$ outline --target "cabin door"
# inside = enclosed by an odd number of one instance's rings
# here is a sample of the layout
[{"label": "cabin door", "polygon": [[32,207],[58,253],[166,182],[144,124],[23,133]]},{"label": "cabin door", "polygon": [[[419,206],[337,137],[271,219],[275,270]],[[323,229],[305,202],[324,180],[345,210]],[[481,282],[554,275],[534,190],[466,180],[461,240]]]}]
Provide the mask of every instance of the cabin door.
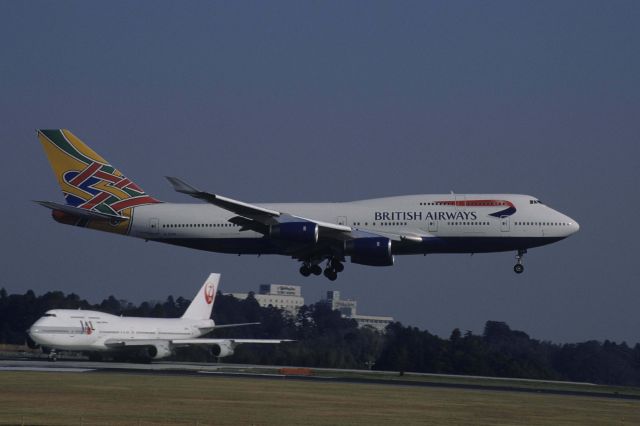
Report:
[{"label": "cabin door", "polygon": [[150,218],[149,221],[149,229],[150,233],[157,234],[159,231],[159,219],[157,218]]},{"label": "cabin door", "polygon": [[508,216],[503,216],[500,218],[501,224],[501,231],[504,232],[509,232],[510,230],[510,221]]}]

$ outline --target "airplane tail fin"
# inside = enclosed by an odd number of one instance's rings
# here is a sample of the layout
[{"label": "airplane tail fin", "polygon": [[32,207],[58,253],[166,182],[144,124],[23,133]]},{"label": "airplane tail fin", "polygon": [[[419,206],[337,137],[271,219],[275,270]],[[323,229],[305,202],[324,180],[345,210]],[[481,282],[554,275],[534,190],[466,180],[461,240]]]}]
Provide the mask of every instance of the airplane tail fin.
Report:
[{"label": "airplane tail fin", "polygon": [[37,134],[64,195],[67,207],[74,208],[120,218],[129,218],[134,207],[146,204],[160,203],[156,199],[146,194],[143,189],[127,178],[123,174],[85,144],[71,132],[65,129],[53,129],[49,130],[38,130]]},{"label": "airplane tail fin", "polygon": [[192,319],[197,320],[210,319],[213,306],[220,278],[220,274],[216,273],[211,273],[203,285],[194,298],[182,317],[186,319]]}]

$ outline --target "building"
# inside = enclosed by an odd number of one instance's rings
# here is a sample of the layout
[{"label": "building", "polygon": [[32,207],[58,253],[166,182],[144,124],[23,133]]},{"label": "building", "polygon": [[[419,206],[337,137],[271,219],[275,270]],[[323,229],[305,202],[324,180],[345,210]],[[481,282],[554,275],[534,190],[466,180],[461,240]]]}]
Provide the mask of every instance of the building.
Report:
[{"label": "building", "polygon": [[371,327],[381,332],[384,332],[388,324],[394,321],[393,317],[383,316],[361,315],[357,314],[357,301],[346,299],[340,299],[340,291],[327,291],[327,302],[330,303],[333,310],[337,310],[341,313],[343,317],[353,319],[357,321],[359,327]]},{"label": "building", "polygon": [[[295,315],[300,307],[304,305],[304,299],[301,294],[301,286],[278,284],[260,284],[258,293],[253,294],[260,306],[265,307],[271,306],[285,310]],[[240,299],[247,299],[248,293],[226,293]]]}]

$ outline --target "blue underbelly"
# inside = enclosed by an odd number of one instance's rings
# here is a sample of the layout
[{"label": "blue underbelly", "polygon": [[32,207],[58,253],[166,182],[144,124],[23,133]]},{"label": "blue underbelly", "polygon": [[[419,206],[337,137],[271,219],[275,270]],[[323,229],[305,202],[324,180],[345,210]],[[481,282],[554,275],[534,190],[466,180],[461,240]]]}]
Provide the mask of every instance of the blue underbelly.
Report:
[{"label": "blue underbelly", "polygon": [[[417,242],[408,242],[392,243],[393,254],[458,253],[474,253],[511,251],[542,246],[556,242],[563,239],[563,237],[431,237],[423,238],[421,243]],[[168,238],[166,239],[152,239],[155,241],[207,251],[237,254],[292,254],[293,244],[287,244],[281,241],[267,238]],[[299,245],[295,245],[295,248],[304,248]],[[303,247],[307,249],[311,247]]]}]

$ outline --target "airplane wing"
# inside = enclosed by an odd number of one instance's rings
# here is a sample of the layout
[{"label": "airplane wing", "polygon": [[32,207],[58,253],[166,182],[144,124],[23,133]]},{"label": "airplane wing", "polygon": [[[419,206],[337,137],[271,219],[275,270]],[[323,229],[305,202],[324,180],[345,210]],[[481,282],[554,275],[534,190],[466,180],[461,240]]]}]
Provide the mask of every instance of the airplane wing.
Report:
[{"label": "airplane wing", "polygon": [[[176,191],[200,199],[236,214],[244,218],[250,219],[257,222],[262,225],[272,225],[289,222],[297,220],[302,220],[315,223],[320,227],[320,232],[337,232],[338,234],[352,232],[352,227],[319,221],[298,216],[261,207],[211,193],[201,191],[180,179],[175,177],[166,177]],[[250,224],[241,220],[237,223],[244,225],[250,228]]]},{"label": "airplane wing", "polygon": [[241,231],[252,230],[265,235],[269,235],[274,225],[282,225],[288,222],[309,222],[317,225],[317,237],[316,244],[295,243],[287,247],[288,254],[301,261],[320,256],[332,257],[339,253],[344,253],[345,244],[351,240],[381,238],[386,238],[397,243],[417,244],[422,243],[423,239],[433,237],[432,235],[415,230],[408,230],[404,232],[370,231],[353,228],[349,226],[330,223],[269,209],[202,191],[176,177],[166,177],[177,192],[183,193],[210,203],[238,215],[228,220],[239,226]]},{"label": "airplane wing", "polygon": [[194,338],[192,339],[175,339],[171,340],[172,344],[177,346],[198,345],[217,345],[231,343],[232,345],[245,344],[277,344],[287,342],[292,342],[295,340],[285,339],[244,339],[222,338]]},{"label": "airplane wing", "polygon": [[199,190],[180,179],[175,177],[166,177],[173,187],[175,191],[189,195],[195,198],[200,199],[241,216],[249,218],[265,224],[274,224],[279,223],[274,219],[282,215],[278,211],[267,209],[210,193]]},{"label": "airplane wing", "polygon": [[236,344],[245,344],[249,343],[254,344],[276,344],[286,342],[292,342],[295,340],[285,339],[244,339],[222,338],[193,338],[191,339],[137,339],[133,340],[121,339],[109,339],[104,342],[105,346],[112,348],[134,347],[145,346],[149,346],[168,342],[176,346],[201,345],[216,345],[229,343]]},{"label": "airplane wing", "polygon": [[248,323],[233,323],[235,324],[214,325],[214,327],[207,327],[202,329],[204,329],[211,330],[224,328],[237,327],[253,325],[257,325],[261,323],[259,322],[250,322]]}]

